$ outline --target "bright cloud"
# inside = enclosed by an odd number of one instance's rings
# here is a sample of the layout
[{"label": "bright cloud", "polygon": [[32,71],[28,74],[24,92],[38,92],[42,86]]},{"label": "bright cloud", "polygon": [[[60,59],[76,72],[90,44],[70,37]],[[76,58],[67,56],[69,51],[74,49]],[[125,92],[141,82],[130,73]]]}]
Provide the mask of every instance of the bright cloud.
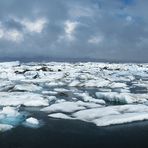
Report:
[{"label": "bright cloud", "polygon": [[[148,14],[146,13],[147,9],[148,1],[140,1],[136,0],[132,3],[128,3],[123,0],[58,0],[48,0],[36,1],[26,0],[22,2],[19,0],[13,0],[10,4],[9,0],[0,1],[0,56],[16,57],[16,55],[30,57],[51,57],[64,58],[66,57],[73,58],[74,54],[76,58],[83,58],[88,57],[98,59],[115,59],[131,61],[148,61],[147,38],[148,40]],[[11,44],[11,42],[18,43],[21,43],[16,45]],[[14,52],[6,52],[10,50]],[[12,9],[5,9],[10,8]]]},{"label": "bright cloud", "polygon": [[5,28],[7,27],[0,22],[0,39],[3,40],[11,41],[17,43],[21,42],[24,38],[25,34],[26,36],[26,30],[28,34],[29,33],[32,32],[37,33],[41,33],[43,30],[47,21],[45,18],[41,18],[34,21],[30,21],[29,19],[23,19],[23,20],[13,17],[11,18],[14,20],[16,20],[14,21],[22,25],[23,26],[23,30],[19,30],[12,28]]},{"label": "bright cloud", "polygon": [[74,35],[73,35],[78,24],[78,22],[66,21],[65,24],[64,28],[66,35],[68,38],[68,39],[72,40],[70,39],[74,39]]},{"label": "bright cloud", "polygon": [[73,17],[92,17],[94,13],[94,12],[91,8],[79,6],[75,6],[71,8],[69,12],[70,16]]},{"label": "bright cloud", "polygon": [[0,29],[0,39],[3,38],[4,34],[4,33],[3,29]]},{"label": "bright cloud", "polygon": [[24,25],[26,29],[30,32],[41,33],[43,30],[47,22],[47,19],[43,18],[41,18],[34,21],[31,21],[27,19],[26,19],[22,21],[21,20],[22,25]]},{"label": "bright cloud", "polygon": [[87,41],[90,43],[94,44],[98,44],[102,42],[104,38],[103,36],[93,36]]},{"label": "bright cloud", "polygon": [[0,39],[1,39],[14,42],[18,43],[22,41],[23,39],[23,34],[19,31],[15,29],[10,29],[8,30],[2,26],[0,26]]},{"label": "bright cloud", "polygon": [[16,42],[20,42],[23,38],[23,34],[20,32],[16,30],[9,30],[11,31],[6,31],[5,39],[6,38],[8,40]]}]

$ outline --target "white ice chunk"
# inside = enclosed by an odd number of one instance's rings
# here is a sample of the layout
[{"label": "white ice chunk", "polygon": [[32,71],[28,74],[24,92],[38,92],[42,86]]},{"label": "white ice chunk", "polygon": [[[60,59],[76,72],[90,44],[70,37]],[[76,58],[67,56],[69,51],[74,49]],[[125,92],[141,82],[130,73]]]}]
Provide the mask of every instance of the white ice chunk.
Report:
[{"label": "white ice chunk", "polygon": [[107,116],[97,119],[96,118],[93,122],[98,126],[105,126],[117,124],[130,123],[130,122],[139,121],[148,120],[148,113],[125,113],[127,114],[113,115]]},{"label": "white ice chunk", "polygon": [[56,113],[48,115],[49,117],[63,119],[73,119],[71,117],[63,113]]},{"label": "white ice chunk", "polygon": [[42,94],[47,95],[57,95],[58,93],[59,92],[51,91],[42,91]]},{"label": "white ice chunk", "polygon": [[102,99],[106,101],[118,103],[126,103],[124,104],[133,103],[142,103],[147,102],[148,98],[148,95],[146,94],[139,94],[125,93],[109,92],[96,92],[96,94],[97,98]]},{"label": "white ice chunk", "polygon": [[74,102],[68,102],[64,101],[66,102],[62,102],[54,104],[50,106],[46,107],[40,110],[48,113],[57,112],[61,112],[70,113],[80,110],[85,109],[85,107],[81,106]]},{"label": "white ice chunk", "polygon": [[[14,84],[10,81],[6,81],[2,80],[4,81],[0,81],[0,91],[7,91],[11,90],[14,86]],[[0,77],[1,79],[1,75],[0,73]]]},{"label": "white ice chunk", "polygon": [[31,118],[27,118],[26,121],[26,122],[30,124],[37,125],[39,124],[39,122],[36,118],[30,117]]},{"label": "white ice chunk", "polygon": [[83,101],[87,102],[91,102],[101,104],[105,104],[105,101],[101,99],[96,99],[92,97],[86,92],[84,93],[75,93],[76,96],[81,97],[82,100],[83,98]]},{"label": "white ice chunk", "polygon": [[120,82],[116,83],[114,82],[109,86],[112,88],[124,88],[128,86],[124,83],[118,83]]},{"label": "white ice chunk", "polygon": [[77,113],[72,114],[73,119],[77,119],[82,120],[87,122],[91,122],[96,124],[98,126],[106,126],[114,124],[120,124],[127,123],[131,122],[136,121],[148,120],[148,106],[144,105],[122,105],[118,106],[111,106],[99,108],[93,109],[84,110],[76,112]]},{"label": "white ice chunk", "polygon": [[133,103],[134,101],[133,97],[128,94],[129,93],[124,93],[110,92],[96,92],[96,94],[97,98],[102,99],[106,101],[112,102],[127,103]]},{"label": "white ice chunk", "polygon": [[70,90],[63,88],[55,88],[54,91],[59,92],[69,92]]},{"label": "white ice chunk", "polygon": [[4,67],[8,67],[19,66],[20,64],[20,62],[18,61],[15,61],[11,62],[2,62],[1,61],[0,66]]},{"label": "white ice chunk", "polygon": [[24,76],[28,79],[32,79],[39,74],[38,73],[37,71],[28,71],[26,72],[25,72]]},{"label": "white ice chunk", "polygon": [[0,124],[0,131],[2,132],[12,129],[14,127],[12,125],[4,124]]},{"label": "white ice chunk", "polygon": [[[62,82],[58,81],[51,81],[53,82],[46,83],[46,86],[50,87],[55,86],[61,86],[66,85]],[[47,81],[46,79],[45,82]],[[44,79],[43,78],[43,80],[44,80]]]},{"label": "white ice chunk", "polygon": [[98,79],[96,80],[89,80],[85,82],[84,86],[87,87],[107,87],[109,85],[110,81],[102,79]]},{"label": "white ice chunk", "polygon": [[69,86],[74,87],[79,86],[80,82],[81,81],[75,80],[73,81],[69,84]]},{"label": "white ice chunk", "polygon": [[83,106],[87,108],[93,108],[102,107],[102,105],[90,102],[86,102],[78,101],[76,102],[79,106]]},{"label": "white ice chunk", "polygon": [[133,113],[133,112],[137,113],[140,112],[138,113],[143,112],[148,112],[148,106],[146,105],[140,104],[136,104],[138,105],[125,105],[113,106],[113,108],[117,110],[121,113]]},{"label": "white ice chunk", "polygon": [[8,116],[9,117],[14,116],[15,117],[21,114],[18,112],[16,108],[7,106],[8,107],[3,107],[2,111],[0,111],[0,114],[4,114]]},{"label": "white ice chunk", "polygon": [[16,106],[20,105],[31,106],[48,106],[48,99],[45,99],[42,97],[43,96],[38,94],[25,92],[26,93],[20,92],[1,92],[0,95],[0,105],[3,106]]},{"label": "white ice chunk", "polygon": [[28,84],[30,83],[26,84],[19,84],[15,85],[15,88],[14,86],[13,90],[18,91],[29,91],[30,92],[35,91],[39,91],[43,88],[42,87],[32,84]]},{"label": "white ice chunk", "polygon": [[99,88],[99,91],[102,92],[111,92],[112,90],[108,88]]},{"label": "white ice chunk", "polygon": [[86,121],[90,121],[103,116],[113,115],[116,114],[114,115],[120,114],[119,112],[114,109],[110,107],[109,108],[105,107],[101,107],[103,108],[98,108],[85,110],[79,111],[73,114],[74,117],[81,120]]},{"label": "white ice chunk", "polygon": [[116,88],[112,90],[119,93],[130,93],[130,91],[127,87],[126,89],[120,88]]}]

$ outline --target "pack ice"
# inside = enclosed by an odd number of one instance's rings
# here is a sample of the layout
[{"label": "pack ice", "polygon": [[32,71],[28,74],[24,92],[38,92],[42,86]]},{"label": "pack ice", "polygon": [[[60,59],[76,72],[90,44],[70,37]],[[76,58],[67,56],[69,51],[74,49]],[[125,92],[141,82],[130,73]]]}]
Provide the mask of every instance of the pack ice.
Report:
[{"label": "pack ice", "polygon": [[20,63],[18,60],[13,62],[8,62],[0,63],[0,131],[4,131],[9,130],[25,123],[31,127],[35,126],[39,127],[40,121],[39,117],[33,113],[34,110],[43,113],[50,118],[54,118],[68,120],[79,120],[96,124],[98,126],[105,126],[128,123],[138,121],[148,120],[148,64],[134,64],[128,63],[124,64],[106,63],[92,63],[94,62],[82,63],[47,62],[39,63],[35,62],[29,63]]}]

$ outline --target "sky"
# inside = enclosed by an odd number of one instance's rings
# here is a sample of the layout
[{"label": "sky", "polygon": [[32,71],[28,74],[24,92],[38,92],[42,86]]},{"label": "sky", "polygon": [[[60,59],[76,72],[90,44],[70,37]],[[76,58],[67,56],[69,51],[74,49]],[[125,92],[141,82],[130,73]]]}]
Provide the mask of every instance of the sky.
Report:
[{"label": "sky", "polygon": [[0,58],[33,58],[65,58],[63,59],[71,58],[86,59],[84,58],[93,59],[100,59],[122,61],[137,61],[148,62],[148,14],[147,12],[148,0],[0,0]]}]

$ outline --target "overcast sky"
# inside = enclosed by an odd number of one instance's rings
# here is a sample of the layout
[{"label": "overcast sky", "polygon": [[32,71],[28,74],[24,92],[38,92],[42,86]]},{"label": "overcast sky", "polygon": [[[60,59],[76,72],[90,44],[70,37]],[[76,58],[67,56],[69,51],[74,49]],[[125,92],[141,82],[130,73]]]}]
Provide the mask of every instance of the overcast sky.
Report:
[{"label": "overcast sky", "polygon": [[83,58],[106,59],[141,61],[148,62],[148,14],[147,12],[148,0],[0,0],[0,58],[9,57],[13,58],[14,57],[33,58],[37,57],[74,58]]}]

